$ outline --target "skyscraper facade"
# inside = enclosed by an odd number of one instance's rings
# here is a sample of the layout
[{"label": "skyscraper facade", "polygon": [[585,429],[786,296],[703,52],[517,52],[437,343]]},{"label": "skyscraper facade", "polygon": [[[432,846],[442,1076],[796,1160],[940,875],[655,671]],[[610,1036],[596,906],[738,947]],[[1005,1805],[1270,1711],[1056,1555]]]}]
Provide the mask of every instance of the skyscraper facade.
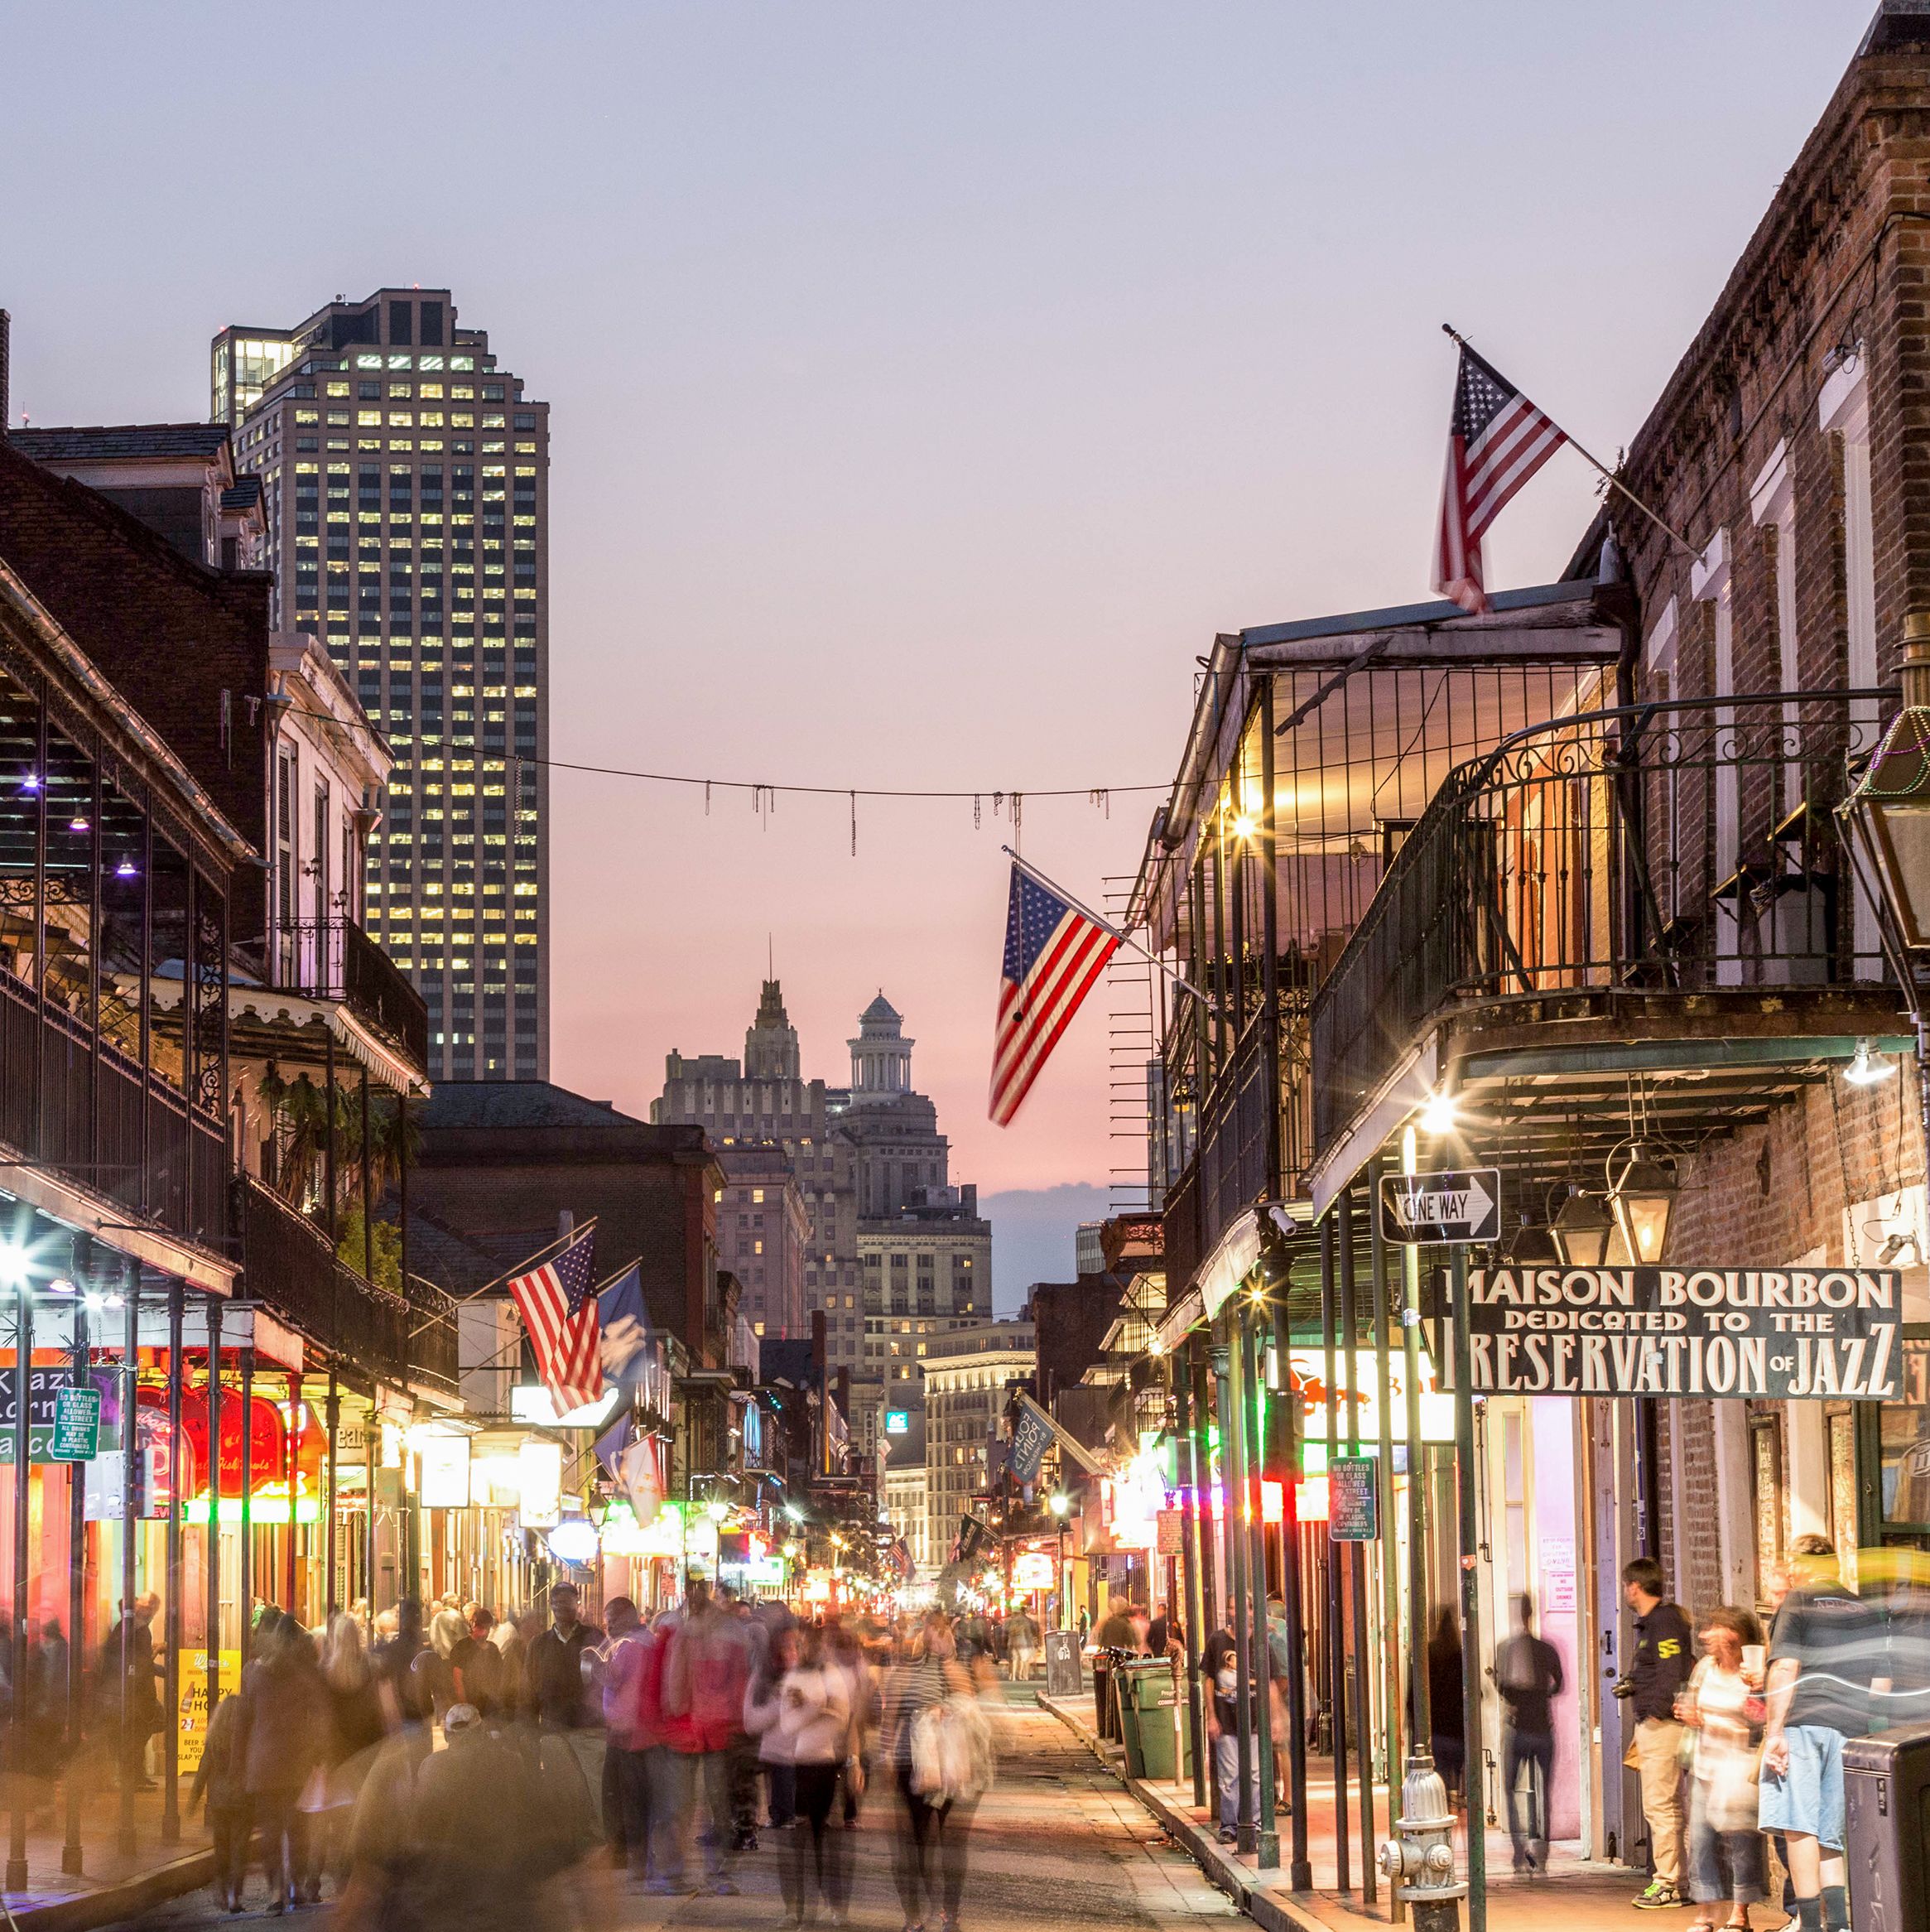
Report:
[{"label": "skyscraper facade", "polygon": [[396,751],[384,823],[369,841],[365,903],[371,933],[412,977],[429,1006],[431,1076],[437,1079],[546,1079],[549,1067],[547,405],[526,397],[523,381],[500,366],[484,331],[459,327],[449,290],[387,287],[358,302],[333,301],[291,328],[228,327],[211,344],[212,416],[234,429],[237,468],[259,475],[267,506],[277,629],[318,635]]}]

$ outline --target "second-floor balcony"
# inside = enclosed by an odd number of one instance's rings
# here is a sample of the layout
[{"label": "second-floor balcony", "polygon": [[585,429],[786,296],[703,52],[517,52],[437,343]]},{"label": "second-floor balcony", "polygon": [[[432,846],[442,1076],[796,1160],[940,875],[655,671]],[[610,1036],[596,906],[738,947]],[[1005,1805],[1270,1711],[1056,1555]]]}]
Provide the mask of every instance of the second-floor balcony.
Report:
[{"label": "second-floor balcony", "polygon": [[266,988],[321,1003],[337,1004],[413,1069],[427,1067],[428,1016],[423,999],[388,956],[354,921],[344,918],[277,925],[257,949],[261,976]]},{"label": "second-floor balcony", "polygon": [[1477,1143],[1523,1174],[1563,1171],[1600,1135],[1624,1136],[1632,1109],[1659,1131],[1677,1116],[1699,1133],[1759,1118],[1817,1062],[1850,1056],[1858,1040],[1899,1033],[1898,994],[1887,982],[1875,913],[1846,860],[1833,812],[1854,763],[1871,748],[1889,692],[1767,692],[1596,711],[1530,727],[1451,773],[1409,834],[1308,1011],[1312,1202],[1318,1209],[1437,1086],[1473,1095]]},{"label": "second-floor balcony", "polygon": [[426,1281],[410,1280],[407,1296],[371,1282],[338,1255],[325,1229],[288,1205],[276,1192],[250,1176],[238,1182],[244,1292],[354,1371],[405,1388],[427,1389],[454,1397],[458,1385],[455,1303]]}]

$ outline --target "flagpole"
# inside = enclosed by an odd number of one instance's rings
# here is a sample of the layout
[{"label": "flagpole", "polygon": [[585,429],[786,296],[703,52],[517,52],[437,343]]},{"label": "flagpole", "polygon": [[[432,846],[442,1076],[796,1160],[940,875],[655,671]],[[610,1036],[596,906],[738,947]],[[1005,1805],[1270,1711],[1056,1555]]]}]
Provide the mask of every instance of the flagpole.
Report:
[{"label": "flagpole", "polygon": [[460,1302],[479,1298],[499,1289],[513,1277],[540,1265],[554,1253],[566,1247],[587,1231],[594,1227],[599,1217],[594,1215],[581,1223],[573,1226],[569,1233],[559,1236],[530,1256],[476,1289],[450,1298]]},{"label": "flagpole", "polygon": [[[1693,557],[1701,553],[1633,492],[1608,467],[1577,441],[1567,431],[1562,430],[1562,438],[1615,489]],[[1479,356],[1479,353],[1451,325],[1443,322],[1441,330],[1461,348]]]},{"label": "flagpole", "polygon": [[1210,996],[1194,985],[1163,960],[1074,897],[1071,894],[1026,861],[1008,845],[1000,847],[1020,871],[1056,895],[1120,943],[1129,947],[1171,979],[1180,988],[1196,999],[1217,1018],[1225,1015]]}]

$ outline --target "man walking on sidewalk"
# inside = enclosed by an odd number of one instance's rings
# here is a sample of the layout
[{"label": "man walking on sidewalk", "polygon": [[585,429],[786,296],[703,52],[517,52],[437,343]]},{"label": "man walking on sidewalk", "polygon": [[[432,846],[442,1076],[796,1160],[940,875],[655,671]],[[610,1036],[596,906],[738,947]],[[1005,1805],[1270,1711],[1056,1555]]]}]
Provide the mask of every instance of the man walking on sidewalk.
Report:
[{"label": "man walking on sidewalk", "polygon": [[1644,1814],[1648,1826],[1654,1875],[1649,1886],[1632,1902],[1639,1909],[1669,1910],[1688,1902],[1680,1889],[1684,1828],[1681,1790],[1682,1727],[1675,1716],[1676,1702],[1692,1670],[1693,1641],[1691,1623],[1678,1605],[1665,1599],[1663,1571],[1654,1559],[1642,1557],[1629,1562],[1623,1572],[1625,1598],[1634,1613],[1635,1645],[1631,1669],[1615,1686],[1615,1695],[1629,1700]]},{"label": "man walking on sidewalk", "polygon": [[[1549,1838],[1548,1810],[1555,1747],[1551,1703],[1565,1689],[1560,1653],[1534,1633],[1533,1598],[1524,1592],[1516,1598],[1516,1631],[1498,1648],[1493,1672],[1506,1714],[1504,1736],[1503,1775],[1514,1872],[1529,1874],[1546,1871]],[[1525,1829],[1518,1814],[1518,1789],[1524,1771],[1527,1783]]]}]

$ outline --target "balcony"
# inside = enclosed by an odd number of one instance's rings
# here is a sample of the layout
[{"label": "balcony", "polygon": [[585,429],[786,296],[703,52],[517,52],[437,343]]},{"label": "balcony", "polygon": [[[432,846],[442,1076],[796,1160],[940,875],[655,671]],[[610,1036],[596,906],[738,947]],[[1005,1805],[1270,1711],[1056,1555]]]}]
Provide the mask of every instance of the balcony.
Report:
[{"label": "balcony", "polygon": [[325,1232],[251,1176],[240,1182],[244,1290],[271,1312],[345,1363],[401,1385],[426,1381],[454,1394],[456,1385],[455,1305],[427,1283],[414,1282],[407,1300],[369,1282],[336,1255]]},{"label": "balcony", "polygon": [[1317,1209],[1438,1079],[1475,1094],[1479,1141],[1524,1173],[1562,1168],[1595,1132],[1624,1133],[1633,1082],[1658,1126],[1674,1111],[1716,1130],[1759,1118],[1819,1062],[1847,1055],[1857,1037],[1897,1033],[1897,995],[1886,985],[1874,912],[1859,896],[1831,816],[1851,763],[1870,748],[1884,691],[1764,693],[1593,712],[1528,728],[1451,773],[1396,855],[1370,906],[1312,1004],[1312,1195]]},{"label": "balcony", "polygon": [[416,1068],[427,1066],[428,1026],[426,1006],[420,995],[387,956],[354,921],[341,918],[277,926],[267,941],[268,982],[274,989],[319,1000],[337,1001]]}]

